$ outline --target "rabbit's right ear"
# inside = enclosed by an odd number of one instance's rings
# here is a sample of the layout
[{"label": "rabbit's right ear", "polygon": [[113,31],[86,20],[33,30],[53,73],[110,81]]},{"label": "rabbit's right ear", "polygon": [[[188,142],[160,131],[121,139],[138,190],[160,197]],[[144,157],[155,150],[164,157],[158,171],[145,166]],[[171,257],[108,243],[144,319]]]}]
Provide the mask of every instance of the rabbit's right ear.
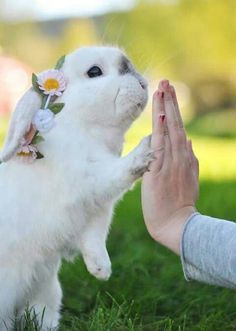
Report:
[{"label": "rabbit's right ear", "polygon": [[33,116],[35,111],[40,108],[41,104],[41,99],[38,93],[36,93],[32,88],[27,91],[19,101],[16,106],[16,108],[12,116],[12,117],[9,129],[0,158],[1,161],[4,162],[8,161],[15,153],[20,145],[21,140],[24,136],[30,129]]}]

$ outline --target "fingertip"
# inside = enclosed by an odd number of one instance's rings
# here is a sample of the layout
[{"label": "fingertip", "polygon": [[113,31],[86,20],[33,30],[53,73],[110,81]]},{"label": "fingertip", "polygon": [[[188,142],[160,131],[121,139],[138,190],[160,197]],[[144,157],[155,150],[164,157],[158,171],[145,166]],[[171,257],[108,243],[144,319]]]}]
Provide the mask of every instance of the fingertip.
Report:
[{"label": "fingertip", "polygon": [[164,91],[168,89],[169,87],[169,80],[165,79],[160,81],[158,86],[159,90]]}]

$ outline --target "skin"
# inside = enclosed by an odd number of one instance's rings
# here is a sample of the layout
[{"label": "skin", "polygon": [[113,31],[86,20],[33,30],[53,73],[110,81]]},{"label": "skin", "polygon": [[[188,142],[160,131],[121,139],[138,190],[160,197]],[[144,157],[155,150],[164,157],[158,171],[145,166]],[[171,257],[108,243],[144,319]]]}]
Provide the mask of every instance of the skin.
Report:
[{"label": "skin", "polygon": [[199,172],[198,161],[195,156],[192,147],[191,141],[188,141],[184,128],[174,88],[165,80],[160,82],[158,89],[153,96],[153,131],[152,135],[151,146],[154,150],[156,159],[152,162],[149,168],[150,171],[144,174],[142,184],[142,204],[144,219],[147,229],[152,238],[156,241],[170,249],[177,254],[180,255],[180,242],[184,226],[187,220],[192,213],[196,212],[195,204],[198,197],[199,188],[198,179]]}]

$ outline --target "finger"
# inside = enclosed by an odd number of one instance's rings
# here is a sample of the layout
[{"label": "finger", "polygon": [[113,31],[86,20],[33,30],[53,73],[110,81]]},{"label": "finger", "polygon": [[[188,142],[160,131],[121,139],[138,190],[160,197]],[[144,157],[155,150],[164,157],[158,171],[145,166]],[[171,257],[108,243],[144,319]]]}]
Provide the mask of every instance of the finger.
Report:
[{"label": "finger", "polygon": [[171,144],[170,139],[168,134],[167,133],[164,137],[165,142],[164,155],[162,168],[164,172],[169,173],[169,170],[172,166],[173,159],[172,154]]},{"label": "finger", "polygon": [[[178,119],[176,115],[175,107],[172,96],[170,92],[170,88],[169,81],[167,80],[163,80],[159,83],[159,87],[160,91],[164,92],[164,106],[165,112],[168,111],[168,115],[166,112],[167,120],[167,126],[171,125],[174,127],[178,127]],[[169,109],[166,109],[166,105],[167,107]]]},{"label": "finger", "polygon": [[171,144],[172,153],[174,158],[176,157],[177,158],[183,154],[186,154],[187,149],[186,146],[186,135],[184,129],[179,127],[179,125],[177,117],[175,111],[175,107],[173,101],[173,100],[169,91],[164,92],[164,100],[165,110],[167,121],[167,126]]},{"label": "finger", "polygon": [[179,125],[179,121],[175,107],[175,106],[172,95],[171,96],[169,82],[167,81],[163,81],[159,84],[164,92],[164,104],[168,130],[171,144],[171,147],[173,158],[180,161],[183,157],[187,157],[186,135],[184,129]]},{"label": "finger", "polygon": [[[154,94],[153,113],[153,146],[156,148],[161,148],[162,144],[164,147],[164,152],[159,152],[163,155],[158,159],[163,161],[161,165],[161,161],[160,161],[159,165],[156,161],[152,163],[150,170],[154,170],[153,169],[157,171],[161,169],[162,167],[167,169],[170,165],[172,161],[171,146],[166,120],[166,116],[162,116],[165,115],[165,108],[163,91],[159,89],[156,93],[156,99]],[[158,135],[160,131],[161,133],[161,139],[158,139]]]},{"label": "finger", "polygon": [[187,140],[187,145],[189,157],[192,168],[197,178],[199,177],[199,163],[197,157],[196,157],[192,147],[192,142],[190,139],[188,142]]},{"label": "finger", "polygon": [[159,89],[164,92],[169,91],[172,97],[172,99],[174,106],[175,114],[175,118],[177,121],[178,126],[181,128],[183,128],[183,122],[180,111],[176,94],[174,87],[171,85],[170,85],[168,80],[161,80],[159,84]]},{"label": "finger", "polygon": [[159,171],[161,168],[163,161],[164,149],[164,145],[165,141],[164,140],[165,126],[164,121],[165,123],[164,104],[163,93],[159,91],[156,91],[153,96],[152,118],[152,125],[153,129],[151,142],[151,146],[155,153],[156,160],[151,164],[150,169],[152,171]]},{"label": "finger", "polygon": [[[154,149],[161,147],[163,147],[164,143],[164,127],[163,125],[165,116],[164,107],[164,93],[158,90],[154,93],[153,97],[152,114],[152,136],[151,147]],[[161,121],[160,119],[162,119],[162,123]]]},{"label": "finger", "polygon": [[184,127],[183,122],[180,111],[178,102],[176,92],[173,86],[171,84],[170,86],[170,94],[171,92],[173,102],[175,107],[175,111],[178,122],[179,127],[182,128]]}]

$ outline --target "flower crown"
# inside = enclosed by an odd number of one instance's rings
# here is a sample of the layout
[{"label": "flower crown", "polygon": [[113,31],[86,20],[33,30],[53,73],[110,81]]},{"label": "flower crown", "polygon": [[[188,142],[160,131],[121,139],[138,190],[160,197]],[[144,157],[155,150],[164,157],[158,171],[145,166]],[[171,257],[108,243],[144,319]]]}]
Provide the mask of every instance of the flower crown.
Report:
[{"label": "flower crown", "polygon": [[39,151],[36,145],[45,140],[41,135],[41,133],[45,133],[49,131],[54,127],[55,123],[55,115],[59,113],[64,107],[64,103],[54,103],[57,97],[61,96],[66,88],[66,82],[63,74],[60,70],[65,60],[65,56],[62,56],[58,61],[54,69],[44,71],[38,75],[32,73],[32,85],[34,89],[41,97],[42,101],[41,108],[36,110],[33,117],[30,129],[21,141],[20,146],[17,151],[17,155],[22,157],[26,157],[32,161],[36,159],[40,159],[44,157]]}]

